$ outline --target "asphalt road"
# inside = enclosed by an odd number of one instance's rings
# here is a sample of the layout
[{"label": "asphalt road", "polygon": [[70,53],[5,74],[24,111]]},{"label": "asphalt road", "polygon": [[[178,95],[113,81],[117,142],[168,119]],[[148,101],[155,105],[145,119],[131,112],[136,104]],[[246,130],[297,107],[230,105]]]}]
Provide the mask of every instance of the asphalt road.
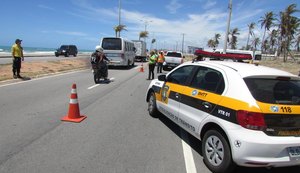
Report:
[{"label": "asphalt road", "polygon": [[[149,83],[146,79],[147,75],[147,68],[143,74],[138,66],[131,69],[109,69],[109,77],[116,80],[108,84],[94,85],[91,70],[86,70],[14,83],[0,86],[0,173],[94,173],[98,172],[109,173],[191,173],[195,172],[206,173],[210,172],[203,163],[200,148],[201,143],[164,117],[154,118],[148,115],[145,94]],[[61,118],[67,114],[72,83],[77,85],[78,100],[81,114],[86,115],[86,119],[80,123],[61,122]],[[292,168],[266,169],[238,168],[236,172],[241,173],[254,172],[258,173],[273,172],[299,172],[299,167]]]}]

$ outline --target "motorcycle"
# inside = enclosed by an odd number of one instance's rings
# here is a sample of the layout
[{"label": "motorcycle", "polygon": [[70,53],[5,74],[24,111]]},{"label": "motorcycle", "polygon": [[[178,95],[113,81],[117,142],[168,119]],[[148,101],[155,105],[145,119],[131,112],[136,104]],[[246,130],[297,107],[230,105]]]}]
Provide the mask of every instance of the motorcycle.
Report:
[{"label": "motorcycle", "polygon": [[94,79],[95,84],[104,83],[109,83],[110,81],[111,80],[107,79],[108,73],[107,75],[108,71],[107,62],[105,61],[102,63],[98,63],[92,64],[93,73]]}]

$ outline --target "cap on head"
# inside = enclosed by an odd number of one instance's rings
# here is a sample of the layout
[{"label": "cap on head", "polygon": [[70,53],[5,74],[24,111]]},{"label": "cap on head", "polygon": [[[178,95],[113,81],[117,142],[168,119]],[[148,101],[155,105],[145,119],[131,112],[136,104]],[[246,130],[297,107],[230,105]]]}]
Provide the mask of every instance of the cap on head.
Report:
[{"label": "cap on head", "polygon": [[103,53],[103,48],[101,46],[97,45],[95,48],[96,51]]},{"label": "cap on head", "polygon": [[19,39],[16,39],[15,41],[16,45],[17,43],[21,43],[23,41]]}]

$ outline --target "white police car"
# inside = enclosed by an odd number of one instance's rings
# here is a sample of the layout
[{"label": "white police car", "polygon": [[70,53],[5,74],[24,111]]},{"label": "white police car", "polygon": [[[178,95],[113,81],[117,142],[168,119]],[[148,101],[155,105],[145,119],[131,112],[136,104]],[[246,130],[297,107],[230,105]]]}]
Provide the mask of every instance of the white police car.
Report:
[{"label": "white police car", "polygon": [[150,83],[147,93],[148,110],[151,116],[156,116],[161,113],[166,116],[191,134],[202,141],[202,150],[204,162],[212,172],[229,172],[234,169],[235,165],[251,167],[280,167],[300,165],[300,78],[287,72],[262,66],[251,64],[235,62],[215,61],[203,61],[194,63],[188,62],[183,64],[174,69],[166,75],[161,75]]}]

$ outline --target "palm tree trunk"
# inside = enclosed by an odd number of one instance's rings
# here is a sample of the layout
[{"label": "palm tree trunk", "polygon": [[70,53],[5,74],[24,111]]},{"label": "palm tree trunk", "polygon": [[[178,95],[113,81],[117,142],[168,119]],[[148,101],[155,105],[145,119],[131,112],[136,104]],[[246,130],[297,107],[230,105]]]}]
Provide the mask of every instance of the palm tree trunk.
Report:
[{"label": "palm tree trunk", "polygon": [[246,50],[248,50],[249,42],[250,37],[250,33],[249,31],[248,35],[246,47]]},{"label": "palm tree trunk", "polygon": [[288,53],[295,62],[296,60],[293,54],[288,50],[287,53],[288,51]]},{"label": "palm tree trunk", "polygon": [[265,28],[262,41],[261,44],[262,42],[261,46],[261,50],[263,54],[264,39],[265,41],[266,26]]}]

